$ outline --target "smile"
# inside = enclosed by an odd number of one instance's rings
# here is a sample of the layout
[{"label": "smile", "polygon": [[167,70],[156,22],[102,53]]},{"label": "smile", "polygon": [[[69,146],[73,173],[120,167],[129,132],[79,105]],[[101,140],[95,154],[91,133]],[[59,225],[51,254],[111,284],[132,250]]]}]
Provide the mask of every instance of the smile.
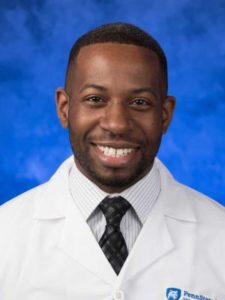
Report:
[{"label": "smile", "polygon": [[119,148],[119,149],[111,147],[99,145],[97,145],[98,148],[105,156],[118,158],[127,156],[133,152],[134,150],[134,148]]}]

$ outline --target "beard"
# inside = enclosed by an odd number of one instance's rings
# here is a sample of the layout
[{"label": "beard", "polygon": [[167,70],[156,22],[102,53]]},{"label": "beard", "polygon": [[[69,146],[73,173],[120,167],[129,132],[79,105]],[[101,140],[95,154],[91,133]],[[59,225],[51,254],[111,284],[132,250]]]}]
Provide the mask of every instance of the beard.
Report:
[{"label": "beard", "polygon": [[74,139],[71,133],[70,135],[70,142],[73,153],[74,153],[75,161],[79,170],[87,177],[98,186],[102,189],[106,189],[123,190],[127,188],[135,183],[147,174],[150,170],[152,166],[161,142],[161,136],[153,143],[154,145],[146,156],[146,152],[142,149],[146,149],[146,146],[140,147],[141,154],[140,158],[135,167],[129,169],[129,171],[125,176],[122,172],[118,172],[118,168],[109,167],[110,175],[103,174],[103,172],[99,171],[96,165],[95,159],[90,153],[90,142],[86,140],[82,145],[79,139]]},{"label": "beard", "polygon": [[[131,169],[129,175],[125,177],[125,176],[118,174],[118,168],[110,168],[111,172],[111,176],[106,176],[97,171],[94,160],[91,156],[84,152],[74,151],[75,161],[81,166],[83,170],[85,170],[88,177],[90,179],[98,185],[102,186],[106,186],[112,188],[116,188],[120,189],[125,188],[131,185],[137,181],[146,174],[149,169],[151,168],[154,158],[151,162],[150,167],[149,164],[149,160],[147,159],[143,156],[142,157],[136,167],[136,168]],[[147,170],[145,169],[148,164],[149,168]]]}]

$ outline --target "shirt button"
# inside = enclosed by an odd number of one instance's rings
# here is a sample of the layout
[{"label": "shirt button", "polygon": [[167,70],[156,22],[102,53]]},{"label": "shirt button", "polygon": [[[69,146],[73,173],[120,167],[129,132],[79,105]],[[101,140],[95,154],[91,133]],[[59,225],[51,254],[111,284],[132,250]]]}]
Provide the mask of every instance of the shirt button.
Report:
[{"label": "shirt button", "polygon": [[114,300],[124,300],[124,292],[121,290],[117,290],[114,295]]}]

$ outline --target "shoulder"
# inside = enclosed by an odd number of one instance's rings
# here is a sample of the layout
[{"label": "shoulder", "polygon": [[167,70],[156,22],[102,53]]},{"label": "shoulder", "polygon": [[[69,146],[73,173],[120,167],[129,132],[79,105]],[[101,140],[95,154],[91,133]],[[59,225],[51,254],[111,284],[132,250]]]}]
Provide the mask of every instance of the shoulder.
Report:
[{"label": "shoulder", "polygon": [[35,200],[41,192],[45,189],[46,183],[34,188],[8,201],[0,206],[0,228],[1,238],[4,234],[8,234],[12,231],[16,231],[18,228],[18,226],[22,226],[22,224],[27,224],[32,218],[33,214],[35,210]]},{"label": "shoulder", "polygon": [[37,194],[41,192],[46,184],[47,183],[40,185],[29,190],[11,199],[0,206],[0,222],[6,213],[7,215],[12,213],[14,215],[15,212],[17,212],[17,214],[26,207],[28,208],[30,205],[30,208],[33,204],[32,199],[34,199]]},{"label": "shoulder", "polygon": [[172,214],[180,213],[182,215],[188,214],[192,216],[193,220],[195,218],[198,224],[203,224],[207,225],[212,228],[216,227],[221,229],[225,227],[225,207],[209,197],[187,186],[176,181],[164,165],[157,159],[156,163],[160,174],[162,188],[162,192],[164,195],[164,200],[166,206],[171,213]]},{"label": "shoulder", "polygon": [[11,217],[14,221],[19,218],[23,218],[27,216],[30,216],[35,209],[35,206],[43,196],[43,195],[49,188],[53,190],[53,194],[57,194],[56,190],[67,180],[68,175],[68,171],[71,167],[72,157],[64,161],[50,179],[49,181],[34,188],[29,190],[22,194],[8,201],[0,206],[0,225],[7,219],[9,224]]},{"label": "shoulder", "polygon": [[[0,206],[0,236],[1,238],[1,233],[5,233],[11,231],[17,231],[17,227],[21,227],[22,224],[26,225],[34,219],[34,215],[37,213],[41,206],[43,207],[43,211],[50,209],[57,211],[57,209],[62,201],[63,197],[62,196],[66,193],[67,189],[68,174],[72,164],[73,164],[73,157],[70,157],[61,164],[57,170],[50,179],[49,181],[30,190],[10,200],[4,204]],[[59,205],[57,205],[59,201]]]},{"label": "shoulder", "polygon": [[213,199],[191,188],[177,182],[177,188],[180,192],[181,195],[184,195],[185,199],[190,202],[191,207],[192,206],[197,219],[198,220],[202,222],[205,222],[211,226],[217,226],[225,228],[225,207],[223,206]]}]

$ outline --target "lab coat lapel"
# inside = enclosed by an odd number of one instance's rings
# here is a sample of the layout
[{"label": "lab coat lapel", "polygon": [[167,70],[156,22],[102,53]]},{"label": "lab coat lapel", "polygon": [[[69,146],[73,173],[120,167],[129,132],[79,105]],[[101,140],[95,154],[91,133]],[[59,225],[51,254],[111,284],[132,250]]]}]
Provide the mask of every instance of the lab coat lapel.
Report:
[{"label": "lab coat lapel", "polygon": [[63,228],[61,235],[59,235],[58,248],[80,264],[84,266],[86,269],[110,284],[113,284],[117,277],[94,237],[88,225],[75,205],[69,191],[69,186],[68,177],[69,171],[73,162],[73,158],[71,157],[64,162],[46,185],[41,195],[37,194],[36,207],[34,215],[34,219],[43,220],[54,220],[59,219],[62,224]]},{"label": "lab coat lapel", "polygon": [[115,281],[117,277],[111,266],[103,253],[91,231],[88,225],[83,218],[80,213],[75,206],[76,205],[71,205],[69,209],[65,220],[65,224],[59,244],[59,248],[82,265],[89,271],[95,274],[106,282],[112,285]]},{"label": "lab coat lapel", "polygon": [[162,163],[156,158],[156,163],[160,173],[161,183],[161,191],[158,199],[140,233],[129,255],[120,275],[122,280],[126,280],[136,275],[143,270],[148,268],[153,264],[170,252],[176,250],[175,238],[176,232],[174,231],[168,226],[169,222],[177,221],[181,221],[181,226],[185,226],[191,222],[196,222],[196,216],[190,199],[185,199],[183,189],[181,193],[180,185],[173,179],[171,175]]},{"label": "lab coat lapel", "polygon": [[156,210],[148,219],[142,229],[129,255],[125,265],[123,270],[122,268],[121,276],[125,276],[126,280],[133,276],[137,275],[140,272],[156,262],[169,252],[173,250],[174,246],[173,240],[171,235],[168,229],[165,216]]}]

